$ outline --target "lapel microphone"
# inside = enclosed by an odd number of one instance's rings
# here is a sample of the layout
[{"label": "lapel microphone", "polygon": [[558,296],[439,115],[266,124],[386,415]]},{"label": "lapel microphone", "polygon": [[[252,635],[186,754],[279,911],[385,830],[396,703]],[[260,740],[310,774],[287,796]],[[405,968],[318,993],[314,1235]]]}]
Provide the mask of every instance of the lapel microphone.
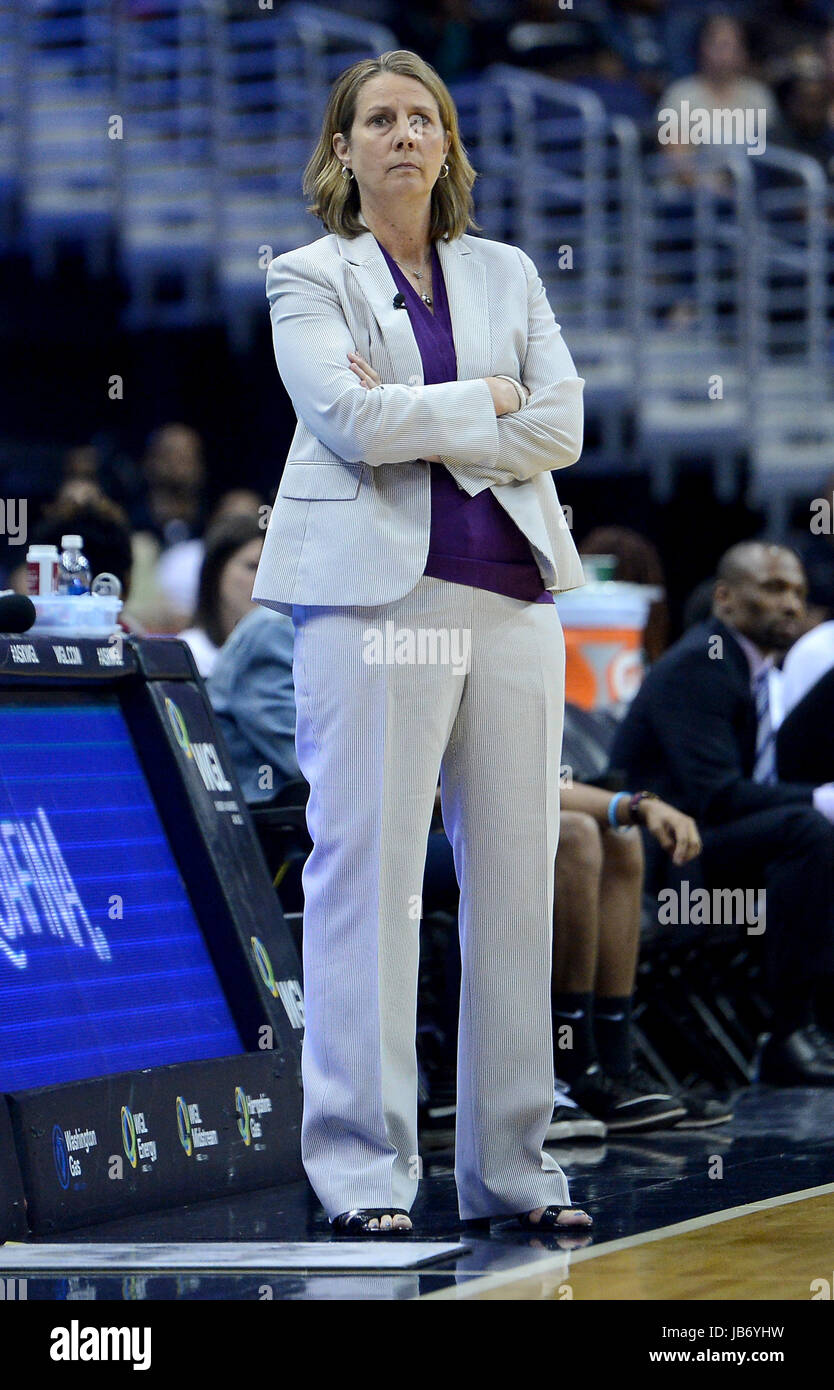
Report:
[{"label": "lapel microphone", "polygon": [[401,291],[393,297],[392,306],[396,309],[406,309],[406,300],[405,296]]}]

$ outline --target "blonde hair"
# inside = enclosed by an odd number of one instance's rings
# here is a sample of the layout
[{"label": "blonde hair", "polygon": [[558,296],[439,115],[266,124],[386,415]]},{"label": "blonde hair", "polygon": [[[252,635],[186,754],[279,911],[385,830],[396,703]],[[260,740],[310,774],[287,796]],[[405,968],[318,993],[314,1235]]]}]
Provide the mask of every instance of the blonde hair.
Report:
[{"label": "blonde hair", "polygon": [[453,240],[470,228],[481,230],[473,216],[472,187],[477,176],[467,157],[460,135],[456,108],[450,92],[434,68],[411,50],[394,50],[381,54],[378,58],[361,60],[342,72],[332,86],[318,143],[304,171],[302,186],[305,196],[313,200],[306,210],[321,219],[328,231],[351,238],[367,229],[359,219],[360,197],[355,177],[347,179],[342,173],[342,166],[333,149],[333,136],[340,131],[347,139],[354,122],[359,91],[369,79],[381,73],[392,73],[416,79],[426,88],[436,101],[443,127],[451,135],[447,159],[449,174],[437,180],[431,194],[430,239],[446,236]]}]

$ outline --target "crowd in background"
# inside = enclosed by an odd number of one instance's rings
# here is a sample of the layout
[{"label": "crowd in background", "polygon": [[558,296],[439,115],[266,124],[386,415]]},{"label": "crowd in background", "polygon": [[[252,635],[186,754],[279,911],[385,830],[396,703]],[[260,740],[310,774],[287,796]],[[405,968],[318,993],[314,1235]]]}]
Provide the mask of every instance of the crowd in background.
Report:
[{"label": "crowd in background", "polygon": [[656,139],[658,109],[677,108],[684,98],[694,106],[766,109],[768,138],[821,160],[830,179],[834,176],[834,21],[828,0],[741,0],[711,4],[703,0],[580,0],[565,8],[555,0],[528,0],[528,4],[480,3],[476,0],[446,0],[439,4],[416,3],[403,10],[392,6],[388,21],[404,46],[417,48],[451,83],[474,75],[490,62],[503,61],[579,84],[597,93],[609,113],[627,115],[640,125],[649,143]]}]

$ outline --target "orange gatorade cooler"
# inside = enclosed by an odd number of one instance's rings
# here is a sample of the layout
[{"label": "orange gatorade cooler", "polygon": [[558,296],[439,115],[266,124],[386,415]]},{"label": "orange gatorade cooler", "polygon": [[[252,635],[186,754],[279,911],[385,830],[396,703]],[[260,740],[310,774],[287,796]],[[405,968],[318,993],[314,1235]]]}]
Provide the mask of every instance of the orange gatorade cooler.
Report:
[{"label": "orange gatorade cooler", "polygon": [[594,580],[577,589],[554,595],[556,605],[564,630],[566,650],[566,700],[584,709],[612,708],[627,703],[633,698],[643,678],[645,667],[643,640],[650,604],[664,594],[661,587],[607,580]]}]

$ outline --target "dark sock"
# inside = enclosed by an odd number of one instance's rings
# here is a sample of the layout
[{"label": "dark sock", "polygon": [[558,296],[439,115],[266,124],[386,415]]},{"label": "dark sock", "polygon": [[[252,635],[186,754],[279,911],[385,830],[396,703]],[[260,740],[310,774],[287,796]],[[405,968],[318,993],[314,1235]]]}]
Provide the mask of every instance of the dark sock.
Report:
[{"label": "dark sock", "polygon": [[593,993],[553,992],[552,997],[554,1068],[556,1076],[568,1083],[574,1080],[597,1060],[593,1029]]},{"label": "dark sock", "polygon": [[596,997],[594,1004],[594,1027],[597,1050],[602,1069],[610,1076],[620,1079],[627,1077],[632,1065],[631,1034],[631,1019],[632,995],[620,996]]}]

